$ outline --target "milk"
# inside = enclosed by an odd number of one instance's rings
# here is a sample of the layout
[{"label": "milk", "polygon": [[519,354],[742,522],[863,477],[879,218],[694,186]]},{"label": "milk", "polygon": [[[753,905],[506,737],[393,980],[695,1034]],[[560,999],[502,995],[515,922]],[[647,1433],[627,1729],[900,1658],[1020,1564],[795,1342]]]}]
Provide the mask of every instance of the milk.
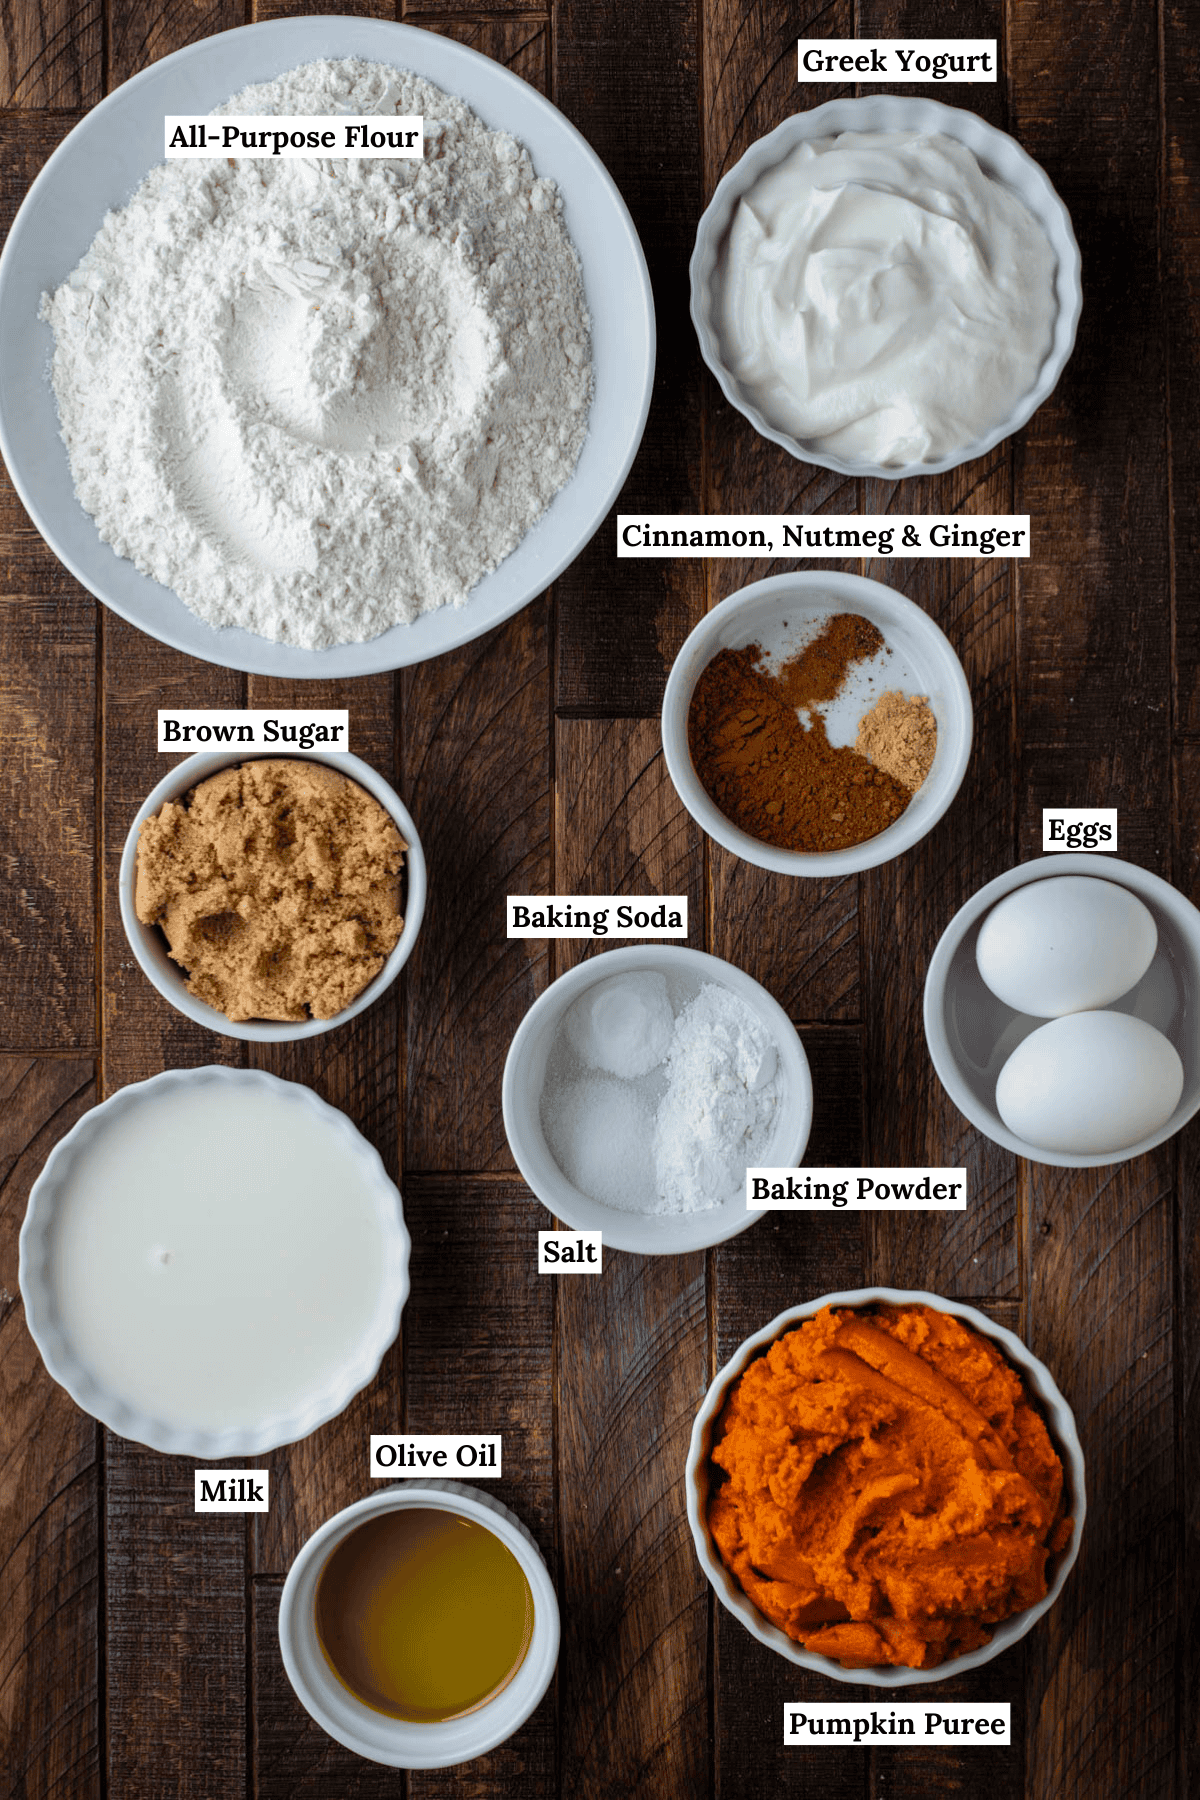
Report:
[{"label": "milk", "polygon": [[304,1090],[212,1079],[153,1087],[110,1115],[73,1164],[57,1196],[49,1241],[49,1274],[62,1333],[99,1388],[171,1428],[217,1431],[249,1427],[296,1412],[343,1385],[343,1371],[373,1338],[394,1296],[383,1292],[388,1240],[378,1179],[329,1115],[299,1099]]}]

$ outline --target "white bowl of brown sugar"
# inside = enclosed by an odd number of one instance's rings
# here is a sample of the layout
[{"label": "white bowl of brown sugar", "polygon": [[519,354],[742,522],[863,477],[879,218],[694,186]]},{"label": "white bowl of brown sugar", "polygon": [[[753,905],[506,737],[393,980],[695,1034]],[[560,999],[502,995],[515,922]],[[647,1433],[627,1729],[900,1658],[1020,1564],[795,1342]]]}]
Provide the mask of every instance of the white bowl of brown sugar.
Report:
[{"label": "white bowl of brown sugar", "polygon": [[682,802],[706,833],[740,858],[776,872],[807,877],[848,874],[889,862],[923,838],[949,808],[964,777],[972,738],[972,705],[961,663],[944,634],[923,610],[884,584],[843,572],[799,572],[767,578],[738,591],[714,608],[690,634],[674,663],[663,700],[662,733],[667,767]]},{"label": "white bowl of brown sugar", "polygon": [[379,998],[411,954],[424,912],[426,865],[414,821],[390,785],[363,760],[344,752],[290,757],[216,752],[186,757],[153,789],[133,821],[122,856],[118,883],[122,922],[138,964],[161,995],[192,1020],[228,1037],[275,1043],[318,1035],[347,1022]]}]

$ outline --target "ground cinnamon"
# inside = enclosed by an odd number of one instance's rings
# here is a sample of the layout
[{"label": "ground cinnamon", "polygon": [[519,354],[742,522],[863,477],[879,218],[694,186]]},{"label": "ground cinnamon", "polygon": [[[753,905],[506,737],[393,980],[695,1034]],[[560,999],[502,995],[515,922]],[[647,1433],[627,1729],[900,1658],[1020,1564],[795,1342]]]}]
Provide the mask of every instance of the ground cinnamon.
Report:
[{"label": "ground cinnamon", "polygon": [[699,678],[689,712],[689,749],[698,778],[721,811],[741,830],[776,847],[803,852],[824,852],[850,847],[878,834],[902,814],[912,797],[906,787],[854,750],[830,745],[820,711],[810,710],[807,730],[796,708],[814,708],[837,696],[851,663],[876,654],[884,643],[876,628],[856,614],[832,616],[815,639],[774,674],[769,670],[760,645],[719,652]]}]

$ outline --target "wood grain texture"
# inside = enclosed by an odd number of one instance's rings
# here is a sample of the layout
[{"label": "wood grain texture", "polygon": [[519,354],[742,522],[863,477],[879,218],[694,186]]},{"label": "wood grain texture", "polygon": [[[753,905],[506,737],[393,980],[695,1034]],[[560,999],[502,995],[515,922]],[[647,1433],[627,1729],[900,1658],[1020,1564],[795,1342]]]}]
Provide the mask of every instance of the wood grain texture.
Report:
[{"label": "wood grain texture", "polygon": [[90,1060],[0,1055],[0,1545],[0,1791],[14,1800],[99,1800],[102,1793],[98,1621],[100,1582],[98,1525],[99,1429],[48,1375],[26,1326],[18,1284],[18,1235],[31,1188],[51,1150],[95,1101],[94,1067]]},{"label": "wood grain texture", "polygon": [[707,1586],[696,1559],[681,1502],[680,1482],[692,1420],[708,1381],[704,1256],[638,1257],[609,1250],[600,1276],[559,1279],[558,1431],[561,1525],[560,1594],[572,1622],[558,1661],[561,1791],[577,1800],[673,1800],[681,1794],[700,1800],[710,1792]]},{"label": "wood grain texture", "polygon": [[702,432],[698,357],[682,305],[700,200],[700,131],[696,113],[698,70],[698,10],[684,0],[651,0],[651,4],[608,10],[588,0],[557,0],[553,98],[599,153],[629,207],[646,255],[659,323],[655,379],[649,421],[640,452],[610,515],[584,552],[556,583],[557,615],[556,706],[564,710],[647,717],[657,713],[671,661],[705,608],[703,564],[686,560],[617,561],[615,513],[700,512]]},{"label": "wood grain texture", "polygon": [[108,64],[108,91],[164,56],[215,33],[250,23],[252,0],[165,0],[165,4],[152,4],[147,0],[139,0],[111,9]]},{"label": "wood grain texture", "polygon": [[[96,1043],[94,746],[96,694],[96,605],[46,546],[18,499],[6,472],[0,470],[0,862],[5,878],[0,891],[0,1042],[9,1049],[80,1049]],[[79,114],[0,117],[0,226],[7,230],[28,186]]]},{"label": "wood grain texture", "polygon": [[423,839],[432,901],[406,974],[406,1160],[409,1169],[436,1171],[502,1169],[512,1167],[500,1111],[501,1068],[512,1033],[546,981],[546,945],[504,936],[508,893],[547,892],[550,878],[549,634],[546,604],[542,601],[470,646],[403,674],[403,793]]},{"label": "wood grain texture", "polygon": [[88,108],[104,97],[103,37],[104,11],[102,0],[85,0],[83,5],[74,5],[71,0],[38,0],[33,6],[5,7],[0,35],[0,106],[30,109]]},{"label": "wood grain texture", "polygon": [[[406,1195],[407,1216],[414,1243],[411,1296],[404,1315],[406,1367],[404,1429],[421,1433],[502,1434],[502,1479],[477,1484],[515,1513],[534,1536],[555,1580],[557,1572],[554,1443],[554,1314],[557,1289],[570,1281],[537,1274],[537,1232],[552,1223],[521,1182],[415,1178]],[[409,1800],[495,1800],[508,1795],[550,1796],[556,1791],[556,1717],[553,1689],[516,1737],[456,1772],[413,1772],[409,1777]],[[575,1595],[557,1584],[564,1635],[574,1633]]]},{"label": "wood grain texture", "polygon": [[[704,940],[701,834],[680,802],[667,772],[658,721],[637,719],[559,719],[556,730],[555,868],[557,891],[566,894],[680,895],[688,897],[689,945],[702,948]],[[562,939],[554,943],[555,969],[559,974],[604,944],[600,939]]]}]

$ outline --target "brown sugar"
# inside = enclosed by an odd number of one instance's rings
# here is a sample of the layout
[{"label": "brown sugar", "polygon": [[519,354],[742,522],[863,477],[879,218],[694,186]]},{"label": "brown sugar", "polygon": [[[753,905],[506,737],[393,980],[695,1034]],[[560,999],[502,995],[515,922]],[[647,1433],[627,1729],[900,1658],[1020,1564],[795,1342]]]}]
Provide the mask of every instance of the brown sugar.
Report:
[{"label": "brown sugar", "polygon": [[885,830],[909,804],[910,791],[886,771],[875,767],[856,750],[831,746],[819,711],[811,711],[807,730],[796,708],[813,708],[837,696],[851,663],[875,655],[884,643],[875,627],[855,614],[830,617],[816,638],[776,673],[768,671],[760,645],[721,651],[703,671],[693,694],[688,723],[689,747],[696,774],[715,804],[741,831],[777,847],[800,852],[824,852],[851,847]]},{"label": "brown sugar", "polygon": [[399,903],[405,844],[390,815],[367,791],[325,764],[305,760],[269,759],[222,770],[144,823],[139,836],[135,904],[139,920],[163,929],[172,958],[187,971],[187,990],[234,1021],[327,1019],[342,1011],[380,970],[404,928]]}]

